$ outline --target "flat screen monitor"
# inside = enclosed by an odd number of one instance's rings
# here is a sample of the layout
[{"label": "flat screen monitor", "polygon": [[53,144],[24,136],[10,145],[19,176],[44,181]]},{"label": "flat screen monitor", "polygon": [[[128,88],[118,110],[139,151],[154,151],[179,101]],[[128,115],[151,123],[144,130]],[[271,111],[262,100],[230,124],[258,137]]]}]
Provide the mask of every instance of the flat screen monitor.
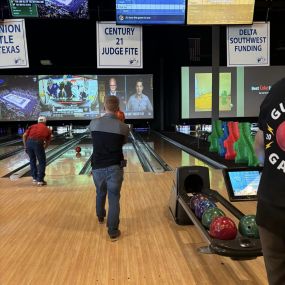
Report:
[{"label": "flat screen monitor", "polygon": [[185,22],[186,0],[116,0],[116,23],[119,24],[142,25],[145,24],[184,24]]},{"label": "flat screen monitor", "polygon": [[[272,85],[282,79],[285,72],[285,66],[271,66],[269,67],[220,67],[219,84],[219,117],[223,118],[248,117],[258,117],[261,104],[270,90]],[[181,67],[181,119],[204,118],[210,118],[212,110],[212,67]]]},{"label": "flat screen monitor", "polygon": [[247,168],[225,169],[223,170],[224,178],[230,201],[257,200],[257,193],[260,180],[261,176],[261,172],[262,168],[260,167],[253,168]]},{"label": "flat screen monitor", "polygon": [[188,0],[187,11],[187,24],[192,25],[218,25],[223,24],[227,25],[230,24],[252,24],[253,20],[253,16],[255,0]]},{"label": "flat screen monitor", "polygon": [[39,114],[40,110],[40,106],[38,98],[38,81],[37,76],[29,75],[24,76],[18,75],[0,75],[0,121],[21,121],[36,120]]},{"label": "flat screen monitor", "polygon": [[92,119],[100,114],[98,99],[98,83],[96,75],[40,75],[38,82],[39,89],[40,115],[46,116],[49,119],[57,120],[84,119]]},{"label": "flat screen monitor", "polygon": [[50,120],[90,120],[104,114],[104,97],[112,95],[118,97],[120,101],[120,108],[125,114],[125,119],[151,119],[154,117],[153,100],[153,74],[122,75],[72,75],[0,75],[0,121],[35,121],[39,115],[45,116]]},{"label": "flat screen monitor", "polygon": [[115,95],[120,99],[120,108],[125,114],[126,119],[151,119],[154,117],[153,100],[153,78],[152,74],[139,74],[135,75],[98,75],[98,85],[99,95],[100,109],[103,113],[103,100],[104,96]]},{"label": "flat screen monitor", "polygon": [[36,17],[37,18],[81,18],[85,19],[89,18],[88,0],[9,0],[12,16],[16,18]]}]

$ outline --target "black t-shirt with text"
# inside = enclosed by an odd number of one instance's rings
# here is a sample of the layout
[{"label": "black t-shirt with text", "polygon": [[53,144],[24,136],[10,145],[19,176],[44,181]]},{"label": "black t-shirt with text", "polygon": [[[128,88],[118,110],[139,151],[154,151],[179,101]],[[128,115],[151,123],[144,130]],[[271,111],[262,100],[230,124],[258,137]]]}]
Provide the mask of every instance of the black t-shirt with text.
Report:
[{"label": "black t-shirt with text", "polygon": [[265,155],[264,166],[258,191],[257,223],[271,231],[285,236],[285,79],[282,79],[273,86],[261,105],[259,119],[259,128],[263,131],[264,137],[264,143]]}]

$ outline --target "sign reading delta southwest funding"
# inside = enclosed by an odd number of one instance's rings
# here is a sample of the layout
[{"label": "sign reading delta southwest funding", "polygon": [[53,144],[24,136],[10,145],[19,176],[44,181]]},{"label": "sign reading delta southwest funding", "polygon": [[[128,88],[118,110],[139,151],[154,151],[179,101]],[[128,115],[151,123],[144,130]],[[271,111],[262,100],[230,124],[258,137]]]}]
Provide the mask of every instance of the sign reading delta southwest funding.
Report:
[{"label": "sign reading delta southwest funding", "polygon": [[142,47],[142,26],[136,26],[122,25],[118,26],[115,22],[97,22],[97,68],[143,68]]},{"label": "sign reading delta southwest funding", "polygon": [[29,67],[28,55],[27,48],[26,40],[25,23],[23,19],[11,19],[7,20],[0,21],[0,68],[4,69],[9,68],[25,68]]},{"label": "sign reading delta southwest funding", "polygon": [[240,66],[270,66],[270,23],[257,22],[252,25],[232,26],[227,26],[227,67]]}]

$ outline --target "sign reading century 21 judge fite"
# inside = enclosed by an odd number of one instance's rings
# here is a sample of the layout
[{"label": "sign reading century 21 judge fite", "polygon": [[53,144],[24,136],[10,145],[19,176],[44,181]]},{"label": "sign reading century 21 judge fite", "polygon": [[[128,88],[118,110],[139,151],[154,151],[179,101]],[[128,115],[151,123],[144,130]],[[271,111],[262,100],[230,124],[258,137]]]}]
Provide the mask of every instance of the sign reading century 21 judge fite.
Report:
[{"label": "sign reading century 21 judge fite", "polygon": [[118,25],[114,22],[97,22],[97,68],[143,68],[142,43],[142,27],[140,26]]},{"label": "sign reading century 21 judge fite", "polygon": [[227,67],[236,66],[270,66],[270,23],[255,22],[251,25],[233,26],[227,26]]},{"label": "sign reading century 21 judge fite", "polygon": [[0,69],[13,68],[25,68],[29,67],[28,55],[27,48],[26,38],[25,25],[24,19],[11,19],[0,21]]}]

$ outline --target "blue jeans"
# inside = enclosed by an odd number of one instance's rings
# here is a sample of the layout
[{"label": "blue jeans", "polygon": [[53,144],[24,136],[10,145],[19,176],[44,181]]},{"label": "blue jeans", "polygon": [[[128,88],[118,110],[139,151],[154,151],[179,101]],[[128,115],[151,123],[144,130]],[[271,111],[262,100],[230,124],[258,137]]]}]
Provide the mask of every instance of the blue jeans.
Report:
[{"label": "blue jeans", "polygon": [[[28,139],[26,144],[27,150],[27,154],[29,155],[30,161],[31,172],[33,179],[38,181],[39,182],[44,181],[46,164],[46,156],[44,147],[42,141]],[[37,165],[37,159],[38,161],[38,168]]]},{"label": "blue jeans", "polygon": [[106,215],[105,204],[106,200],[106,196],[108,193],[108,198],[109,208],[108,212],[107,223],[108,231],[109,235],[116,234],[118,230],[119,225],[120,203],[119,205],[120,196],[120,192],[123,180],[123,169],[118,165],[113,165],[105,168],[95,169],[92,170],[93,178],[94,183],[96,187],[96,213],[99,218],[104,218]]}]

